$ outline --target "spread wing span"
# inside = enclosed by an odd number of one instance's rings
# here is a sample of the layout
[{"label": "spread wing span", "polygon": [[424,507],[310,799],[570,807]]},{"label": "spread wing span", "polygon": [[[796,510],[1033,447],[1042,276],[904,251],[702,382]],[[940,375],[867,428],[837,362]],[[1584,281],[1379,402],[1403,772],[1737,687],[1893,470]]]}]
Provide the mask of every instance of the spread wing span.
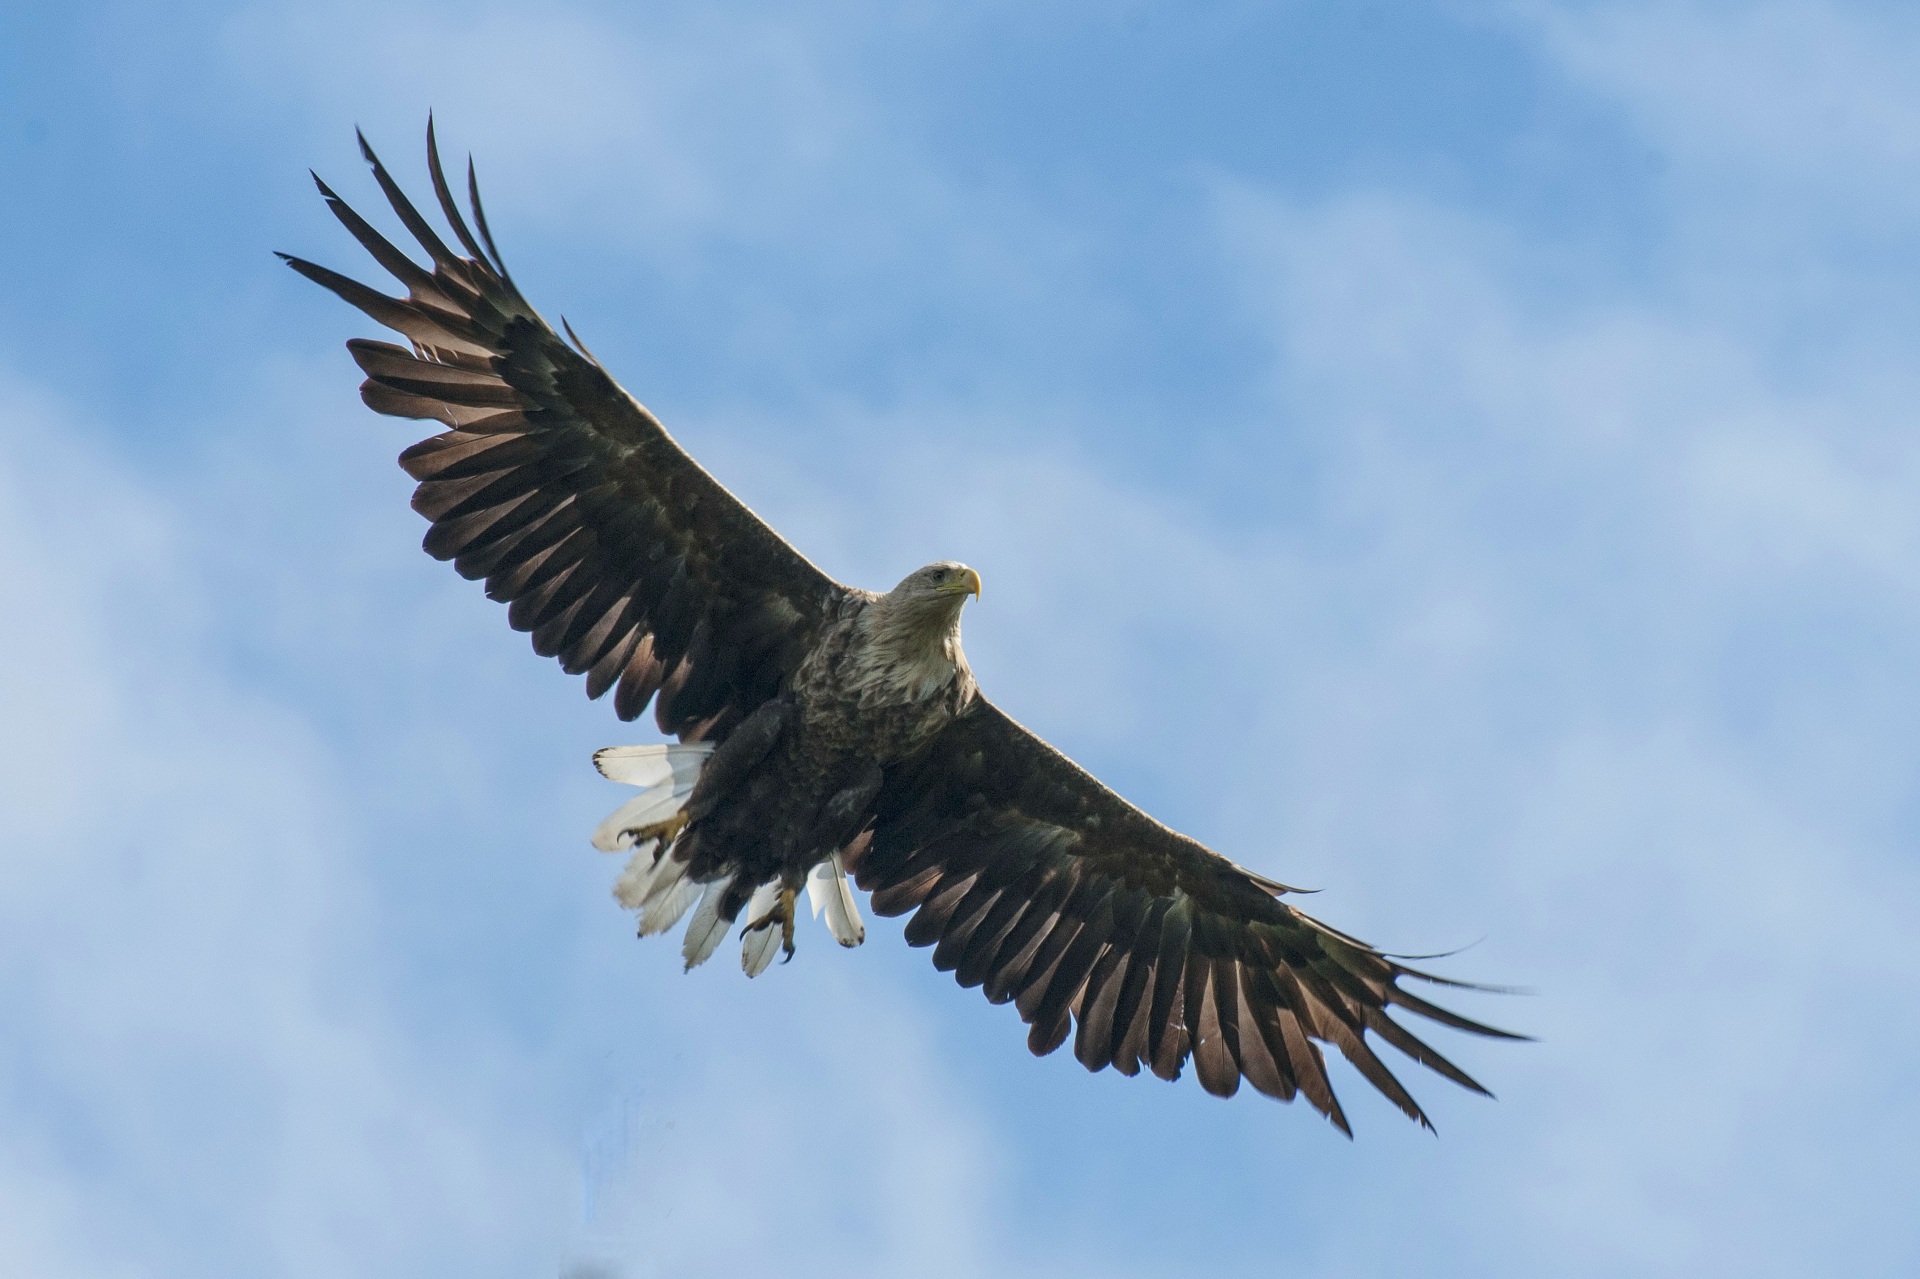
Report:
[{"label": "spread wing span", "polygon": [[1206,1091],[1229,1097],[1243,1077],[1259,1091],[1283,1100],[1304,1096],[1343,1131],[1351,1133],[1314,1040],[1329,1042],[1408,1116],[1431,1127],[1419,1105],[1369,1047],[1367,1032],[1472,1092],[1487,1090],[1388,1016],[1390,1006],[1478,1035],[1521,1039],[1441,1009],[1400,986],[1403,977],[1463,986],[1418,972],[1278,901],[1285,887],[1256,875],[1153,820],[981,697],[920,756],[889,771],[878,799],[876,819],[852,866],[879,915],[914,913],[904,932],[910,944],[934,947],[933,963],[996,1003],[1015,1002],[1037,1056],[1055,1051],[1073,1029],[1075,1055],[1085,1067],[1176,1078],[1189,1054]]},{"label": "spread wing span", "polygon": [[533,648],[585,679],[590,698],[614,689],[617,714],[632,720],[658,692],[656,719],[662,731],[693,739],[722,737],[741,717],[775,694],[845,590],[798,553],[691,459],[655,419],[583,349],[564,342],[522,297],[494,248],[469,162],[468,191],[477,239],[448,187],[429,124],[429,166],[438,202],[465,254],[451,250],[401,191],[362,137],[361,150],[397,216],[432,261],[430,271],[396,248],[315,176],[329,209],[408,293],[396,299],[311,262],[284,255],[290,266],[409,340],[409,346],[358,339],[347,344],[367,378],[361,389],[366,405],[383,414],[437,420],[450,428],[405,450],[400,463],[419,482],[412,505],[433,524],[423,546],[508,606],[511,626],[532,633]]},{"label": "spread wing span", "polygon": [[[412,505],[431,522],[424,548],[509,605],[508,620],[598,697],[612,689],[618,715],[631,720],[654,701],[658,727],[687,741],[715,741],[792,687],[792,675],[852,594],[816,568],[698,466],[580,344],[566,342],[525,302],[493,246],[469,163],[470,229],[447,183],[429,124],[429,166],[438,203],[464,254],[444,243],[361,139],[377,183],[432,265],[417,264],[315,178],[332,212],[407,292],[394,298],[298,257],[288,264],[407,339],[407,345],[356,339],[347,345],[366,376],[361,397],[378,413],[439,421],[447,429],[405,450],[400,464],[419,482]],[[1392,1008],[1474,1034],[1521,1039],[1437,1007],[1402,986],[1407,978],[1452,986],[1312,919],[1281,900],[1287,890],[1151,819],[979,697],[914,756],[884,769],[869,820],[843,854],[880,915],[915,913],[904,929],[910,944],[934,947],[934,964],[997,1003],[1015,1002],[1035,1054],[1052,1053],[1073,1033],[1075,1057],[1090,1069],[1176,1078],[1189,1056],[1206,1091],[1231,1096],[1242,1079],[1275,1098],[1304,1097],[1349,1133],[1317,1043],[1330,1043],[1407,1115],[1427,1125],[1425,1112],[1374,1053],[1370,1035],[1473,1092],[1486,1090],[1390,1017]]]}]

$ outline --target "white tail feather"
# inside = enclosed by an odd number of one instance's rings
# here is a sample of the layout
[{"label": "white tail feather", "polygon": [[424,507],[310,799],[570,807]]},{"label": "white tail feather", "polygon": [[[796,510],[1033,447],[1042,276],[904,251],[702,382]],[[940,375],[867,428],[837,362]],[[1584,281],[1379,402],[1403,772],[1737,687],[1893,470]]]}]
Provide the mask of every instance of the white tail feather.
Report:
[{"label": "white tail feather", "polygon": [[743,940],[742,967],[748,977],[758,977],[770,964],[774,953],[779,949],[781,941],[781,927],[775,924],[746,934]]},{"label": "white tail feather", "polygon": [[594,755],[596,767],[611,780],[644,788],[642,793],[626,802],[597,827],[591,839],[595,847],[607,852],[620,851],[637,843],[639,830],[663,821],[680,811],[695,786],[700,770],[714,749],[709,742],[603,748]]},{"label": "white tail feather", "polygon": [[660,867],[662,850],[659,839],[649,839],[637,847],[613,889],[614,896],[628,909],[638,910],[643,903],[654,876]]},{"label": "white tail feather", "polygon": [[646,791],[629,800],[605,819],[595,830],[591,838],[593,845],[604,852],[617,852],[634,845],[642,828],[664,820],[680,809],[685,803],[685,793],[674,793],[670,788],[662,787]]},{"label": "white tail feather", "polygon": [[595,766],[608,779],[644,788],[603,821],[591,836],[594,847],[610,852],[633,848],[635,852],[613,889],[621,904],[639,913],[639,931],[642,936],[658,934],[671,928],[699,895],[702,885],[686,879],[688,864],[673,857],[671,843],[664,846],[657,835],[642,838],[641,831],[670,819],[683,808],[713,747],[709,742],[609,747],[594,753]]},{"label": "white tail feather", "polygon": [[721,879],[709,883],[699,905],[690,919],[683,943],[683,954],[686,969],[690,970],[708,959],[728,930],[728,921],[723,920],[719,914],[720,902],[731,883],[731,879]]},{"label": "white tail feather", "polygon": [[864,942],[864,929],[839,852],[835,852],[829,859],[813,867],[808,876],[807,891],[815,918],[819,918],[824,910],[826,924],[834,938],[844,947],[856,947]]},{"label": "white tail feather", "polygon": [[670,851],[656,872],[640,907],[639,932],[641,936],[655,935],[671,928],[685,912],[700,889],[700,885],[687,878],[688,864],[673,857]]},{"label": "white tail feather", "polygon": [[651,788],[670,779],[692,782],[715,746],[707,742],[608,747],[595,752],[594,761],[596,768],[609,780],[642,788]]},{"label": "white tail feather", "polygon": [[766,969],[782,940],[782,927],[777,921],[757,930],[750,927],[772,910],[779,900],[780,884],[777,879],[759,886],[742,913],[749,926],[743,937],[742,966],[748,977],[756,977]]},{"label": "white tail feather", "polygon": [[762,917],[777,904],[780,887],[779,881],[775,879],[762,884],[755,890],[743,912],[743,916],[747,922],[751,923]]}]

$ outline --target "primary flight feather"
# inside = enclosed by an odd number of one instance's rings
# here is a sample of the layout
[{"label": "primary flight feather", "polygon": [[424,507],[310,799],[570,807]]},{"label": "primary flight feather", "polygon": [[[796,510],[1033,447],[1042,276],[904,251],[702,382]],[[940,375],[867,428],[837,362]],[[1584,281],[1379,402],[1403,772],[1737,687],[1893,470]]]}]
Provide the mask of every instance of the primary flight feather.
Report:
[{"label": "primary flight feather", "polygon": [[563,340],[521,296],[492,241],[469,162],[467,222],[447,182],[429,122],[428,167],[438,204],[463,252],[454,251],[410,202],[361,138],[375,181],[432,266],[416,264],[315,177],[330,210],[407,292],[397,299],[298,257],[287,264],[406,338],[408,345],[353,339],[365,404],[382,414],[436,420],[449,428],[403,451],[399,462],[418,483],[412,506],[431,522],[424,548],[508,606],[508,621],[629,721],[653,704],[657,726],[679,744],[612,748],[595,756],[602,773],[641,790],[594,833],[597,846],[631,855],[614,891],[647,934],[668,930],[691,910],[682,952],[691,968],[740,924],[745,971],[757,975],[778,949],[791,956],[797,899],[803,887],[837,941],[856,946],[864,936],[849,873],[882,916],[913,912],[905,937],[994,1003],[1014,1003],[1038,1055],[1072,1040],[1083,1065],[1175,1079],[1190,1058],[1206,1091],[1228,1097],[1245,1081],[1282,1101],[1300,1095],[1349,1133],[1317,1043],[1331,1043],[1410,1118],[1428,1123],[1418,1104],[1372,1050],[1375,1038],[1476,1093],[1484,1089],[1388,1015],[1393,1007],[1473,1034],[1517,1038],[1439,1008],[1402,987],[1408,977],[1447,985],[1311,918],[1280,899],[1290,891],[1152,820],[980,695],[960,645],[960,612],[981,581],[966,565],[946,561],[916,570],[885,594],[843,586],[818,569],[708,475],[581,345]]}]

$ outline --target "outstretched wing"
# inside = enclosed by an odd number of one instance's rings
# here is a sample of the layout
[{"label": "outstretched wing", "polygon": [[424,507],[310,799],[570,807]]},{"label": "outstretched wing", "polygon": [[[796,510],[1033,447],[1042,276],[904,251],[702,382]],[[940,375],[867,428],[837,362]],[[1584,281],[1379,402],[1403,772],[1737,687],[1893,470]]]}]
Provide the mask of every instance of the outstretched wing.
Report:
[{"label": "outstretched wing", "polygon": [[584,349],[567,345],[520,295],[492,243],[469,162],[468,189],[478,240],[461,215],[444,175],[429,121],[429,168],[439,203],[466,256],[453,252],[407,199],[361,137],[361,148],[395,213],[431,259],[430,272],[393,246],[315,176],[329,209],[407,292],[395,299],[318,265],[282,254],[289,265],[408,339],[411,346],[357,339],[347,345],[367,377],[361,389],[366,405],[388,415],[436,419],[450,428],[405,450],[399,462],[419,483],[412,506],[432,522],[424,548],[509,606],[509,624],[531,634],[536,653],[558,657],[568,673],[585,673],[590,698],[617,687],[615,706],[622,720],[636,717],[658,691],[658,726],[686,738],[717,738],[778,689],[846,590],[806,560],[692,460],[649,412],[619,386]]},{"label": "outstretched wing", "polygon": [[1092,1071],[1111,1065],[1130,1077],[1145,1065],[1163,1079],[1175,1079],[1189,1055],[1207,1092],[1232,1096],[1243,1077],[1262,1093],[1290,1101],[1298,1092],[1350,1136],[1315,1040],[1331,1043],[1407,1115],[1430,1127],[1419,1105],[1372,1051],[1368,1032],[1464,1087],[1484,1093],[1480,1085],[1389,1017],[1391,1006],[1476,1034],[1520,1039],[1438,1008],[1401,987],[1403,977],[1456,985],[1411,969],[1277,900],[1288,889],[1246,870],[1147,816],[981,697],[920,755],[888,772],[865,848],[857,849],[856,874],[880,915],[917,911],[904,930],[911,945],[934,945],[934,964],[997,1003],[1015,1001],[1036,1056],[1056,1050],[1076,1022],[1074,1055]]}]

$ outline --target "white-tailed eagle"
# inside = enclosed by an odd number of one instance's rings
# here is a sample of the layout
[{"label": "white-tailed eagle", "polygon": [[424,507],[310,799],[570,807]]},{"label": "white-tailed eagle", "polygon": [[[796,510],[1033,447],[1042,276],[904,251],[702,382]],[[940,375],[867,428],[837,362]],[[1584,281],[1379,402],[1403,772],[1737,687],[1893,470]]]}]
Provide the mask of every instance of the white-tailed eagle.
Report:
[{"label": "white-tailed eagle", "polygon": [[1085,1067],[1176,1078],[1189,1057],[1205,1090],[1226,1097],[1244,1080],[1281,1101],[1300,1095],[1349,1133],[1316,1041],[1332,1044],[1407,1115],[1426,1124],[1421,1107],[1373,1052],[1370,1035],[1474,1092],[1482,1087],[1390,1017],[1393,1008],[1476,1034],[1516,1038],[1438,1007],[1404,988],[1406,978],[1449,985],[1321,923],[1281,900],[1290,890],[1155,822],[979,694],[960,645],[960,611],[981,586],[973,569],[947,561],[916,570],[885,594],[844,586],[820,571],[705,472],[581,345],[563,340],[522,297],[495,250],[468,162],[469,226],[448,186],[428,123],[428,166],[439,205],[463,252],[443,241],[361,140],[377,184],[432,264],[417,265],[320,182],[327,206],[407,294],[395,299],[312,262],[285,260],[408,342],[350,341],[366,405],[383,414],[439,421],[446,429],[404,450],[399,462],[418,483],[412,506],[432,524],[423,547],[508,607],[508,621],[629,721],[653,704],[658,728],[680,744],[613,748],[595,756],[605,776],[643,788],[595,833],[598,846],[632,854],[615,892],[649,934],[666,930],[691,910],[683,951],[690,968],[740,923],[749,975],[792,946],[796,897],[803,887],[843,945],[864,937],[848,873],[885,917],[913,912],[904,935],[959,981],[1019,1010],[1034,1054],[1049,1054],[1069,1038]]}]

